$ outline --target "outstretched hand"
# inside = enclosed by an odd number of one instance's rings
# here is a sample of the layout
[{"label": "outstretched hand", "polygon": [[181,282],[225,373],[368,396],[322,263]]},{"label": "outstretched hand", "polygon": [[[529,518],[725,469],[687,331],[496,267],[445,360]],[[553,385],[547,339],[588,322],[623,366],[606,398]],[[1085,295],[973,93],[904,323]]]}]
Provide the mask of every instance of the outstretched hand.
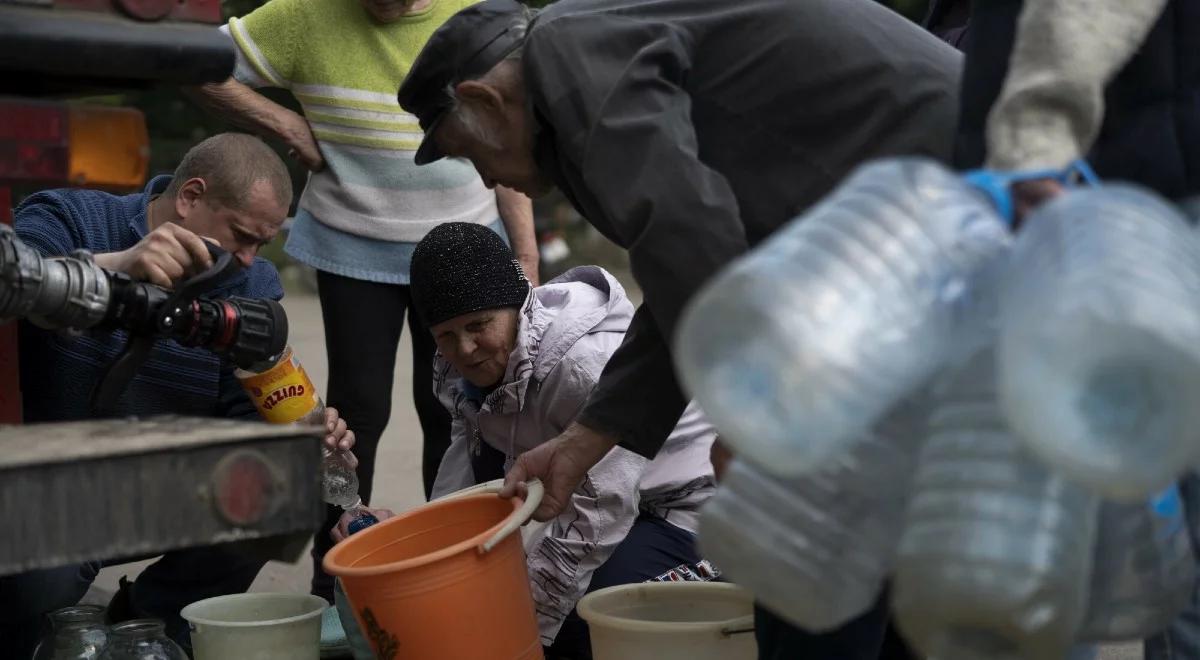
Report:
[{"label": "outstretched hand", "polygon": [[524,482],[536,477],[542,481],[545,491],[541,504],[534,512],[533,520],[546,521],[558,516],[570,502],[572,494],[583,480],[588,470],[601,460],[617,443],[615,439],[577,423],[573,423],[563,433],[547,442],[518,456],[514,464],[507,474],[500,496],[506,498],[527,496]]}]

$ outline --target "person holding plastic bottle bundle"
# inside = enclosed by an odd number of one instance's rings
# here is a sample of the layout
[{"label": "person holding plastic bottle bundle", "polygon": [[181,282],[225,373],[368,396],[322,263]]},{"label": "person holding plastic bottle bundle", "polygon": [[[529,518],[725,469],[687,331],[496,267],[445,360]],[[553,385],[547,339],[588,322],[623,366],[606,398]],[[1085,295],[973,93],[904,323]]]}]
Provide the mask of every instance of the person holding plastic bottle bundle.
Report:
[{"label": "person holding plastic bottle bundle", "polygon": [[[599,267],[578,267],[536,289],[529,284],[511,250],[493,233],[474,224],[448,223],[432,230],[417,246],[412,265],[414,299],[439,348],[432,385],[453,418],[452,443],[441,464],[434,488],[435,498],[503,476],[505,468],[524,453],[557,436],[576,419],[610,357],[622,342],[634,309],[617,280]],[[684,413],[655,461],[616,447],[587,472],[584,485],[574,493],[566,510],[537,532],[527,559],[542,640],[552,658],[590,658],[588,629],[573,609],[584,593],[613,585],[656,580],[710,580],[717,571],[696,553],[694,538],[698,509],[713,491],[715,481],[708,453],[716,433],[693,404]],[[352,515],[345,515],[336,536],[348,534]],[[375,510],[380,519],[394,515],[389,511]]]},{"label": "person holding plastic bottle bundle", "polygon": [[[634,275],[646,295],[619,350],[614,353],[575,422],[557,437],[520,456],[509,473],[505,496],[516,493],[518,483],[537,476],[546,484],[546,496],[535,518],[545,521],[563,512],[588,470],[617,445],[649,458],[656,456],[688,402],[677,383],[669,344],[684,306],[708,278],[828,193],[851,169],[872,158],[910,154],[945,159],[950,155],[961,56],[896,13],[870,0],[752,0],[715,6],[702,0],[561,0],[535,14],[513,0],[489,0],[457,13],[430,39],[399,91],[400,105],[417,116],[425,135],[416,162],[429,163],[446,157],[470,159],[486,180],[539,196],[556,185],[591,224],[630,253]],[[866,613],[864,627],[820,635],[786,635],[765,612],[757,632],[764,657],[874,658],[887,620],[885,605]]]},{"label": "person holding plastic bottle bundle", "polygon": [[[1069,2],[1022,2],[996,0],[974,6],[968,30],[989,36],[967,46],[967,73],[964,79],[963,114],[956,150],[962,165],[976,166],[986,149],[987,167],[1013,171],[1059,167],[1087,154],[1102,177],[1137,182],[1172,200],[1200,194],[1196,145],[1200,130],[1200,62],[1193,43],[1200,30],[1200,4],[1190,0],[1157,0],[1137,4],[1111,0],[1083,7]],[[1196,605],[1200,582],[1160,587],[1156,605],[1165,609],[1181,599],[1187,606],[1164,631],[1145,640],[1145,655],[1152,660],[1200,656],[1200,617]],[[1013,189],[1019,212],[1027,213],[1064,192],[1060,183],[1034,180]],[[1193,549],[1200,540],[1198,481],[1193,473],[1182,480],[1179,489]],[[1137,203],[1141,218],[1128,217],[1130,226],[1143,227],[1147,237],[1161,234],[1162,222],[1145,215],[1152,205]],[[1100,544],[1105,544],[1108,519],[1131,505],[1110,504],[1101,518]],[[1097,562],[1102,562],[1113,549],[1097,547]],[[1165,578],[1182,572],[1163,567],[1157,573]],[[1130,265],[1137,272],[1150,265]],[[1128,542],[1151,543],[1146,538]]]},{"label": "person holding plastic bottle bundle", "polygon": [[[1113,0],[1085,5],[1066,1],[976,0],[965,13],[967,2],[935,1],[927,22],[929,27],[967,51],[962,96],[962,113],[956,147],[956,165],[969,168],[984,165],[1001,173],[1060,169],[1086,154],[1102,178],[1136,182],[1174,200],[1200,193],[1195,138],[1200,132],[1200,61],[1192,44],[1200,26],[1200,3],[1188,0],[1129,3]],[[1177,488],[1140,502],[1106,503],[1100,515],[1090,609],[1081,634],[1088,639],[1113,639],[1103,634],[1123,629],[1151,633],[1163,628],[1163,615],[1185,605],[1198,584],[1189,584],[1197,529],[1196,478],[1188,475]],[[1191,604],[1163,633],[1146,639],[1147,659],[1200,656],[1194,595]],[[1145,237],[1187,233],[1181,222],[1165,224],[1157,203],[1142,197],[1119,221]],[[1025,219],[1066,190],[1058,179],[1036,179],[1013,186],[1016,219]],[[1161,528],[1162,521],[1178,520],[1181,514],[1166,515],[1161,504],[1182,499],[1191,536],[1176,528]],[[1114,620],[1103,615],[1122,611],[1140,616]],[[1129,567],[1120,563],[1135,547],[1138,559]],[[1091,249],[1077,240],[1075,252],[1085,254]],[[1094,203],[1111,210],[1113,197]],[[1141,597],[1143,610],[1132,609]],[[1125,601],[1104,601],[1116,595]],[[1090,215],[1080,221],[1094,224]]]}]

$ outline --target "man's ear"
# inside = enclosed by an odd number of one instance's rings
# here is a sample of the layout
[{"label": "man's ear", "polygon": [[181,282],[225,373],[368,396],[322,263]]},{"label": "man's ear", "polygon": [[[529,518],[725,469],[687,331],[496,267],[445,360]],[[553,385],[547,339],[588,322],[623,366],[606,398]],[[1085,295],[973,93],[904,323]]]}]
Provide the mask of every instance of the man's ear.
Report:
[{"label": "man's ear", "polygon": [[207,183],[201,178],[195,177],[188,180],[181,185],[176,195],[175,202],[176,212],[181,219],[186,219],[193,208],[200,203],[207,189]]},{"label": "man's ear", "polygon": [[501,112],[503,105],[503,97],[496,87],[476,80],[460,82],[455,88],[456,93],[461,101],[471,103],[482,109],[492,112]]}]

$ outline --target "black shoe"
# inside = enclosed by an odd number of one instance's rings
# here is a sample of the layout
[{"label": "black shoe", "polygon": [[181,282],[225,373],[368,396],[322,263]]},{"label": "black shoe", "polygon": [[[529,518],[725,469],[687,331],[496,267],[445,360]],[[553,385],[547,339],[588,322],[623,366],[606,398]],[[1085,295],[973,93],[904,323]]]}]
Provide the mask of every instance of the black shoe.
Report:
[{"label": "black shoe", "polygon": [[106,621],[110,625],[134,619],[140,618],[133,604],[132,593],[133,583],[128,580],[126,575],[119,578],[118,589],[108,604],[106,611]]}]

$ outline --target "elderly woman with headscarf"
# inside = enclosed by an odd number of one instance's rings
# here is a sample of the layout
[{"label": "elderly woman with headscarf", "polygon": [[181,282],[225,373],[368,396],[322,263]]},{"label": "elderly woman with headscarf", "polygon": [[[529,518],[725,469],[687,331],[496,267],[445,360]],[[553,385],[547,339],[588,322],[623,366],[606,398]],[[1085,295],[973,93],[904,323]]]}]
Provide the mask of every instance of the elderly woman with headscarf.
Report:
[{"label": "elderly woman with headscarf", "polygon": [[[435,498],[475,484],[501,477],[517,456],[560,434],[578,415],[610,357],[621,344],[635,309],[619,283],[599,266],[578,267],[536,289],[530,285],[512,251],[498,235],[478,225],[452,222],[433,229],[415,248],[411,271],[414,303],[438,346],[432,386],[453,417],[452,443],[441,464],[433,490]],[[709,451],[716,433],[693,404],[686,410],[658,458],[652,461],[622,448],[614,448],[590,470],[567,508],[538,533],[528,554],[528,568],[542,639],[551,657],[590,657],[587,628],[574,612],[575,603],[587,592],[612,585],[653,580],[703,580],[715,577],[717,572],[697,555],[694,539],[698,507],[715,489]],[[349,516],[339,525],[338,535],[345,534]],[[387,510],[375,510],[380,519],[393,515]]]}]

